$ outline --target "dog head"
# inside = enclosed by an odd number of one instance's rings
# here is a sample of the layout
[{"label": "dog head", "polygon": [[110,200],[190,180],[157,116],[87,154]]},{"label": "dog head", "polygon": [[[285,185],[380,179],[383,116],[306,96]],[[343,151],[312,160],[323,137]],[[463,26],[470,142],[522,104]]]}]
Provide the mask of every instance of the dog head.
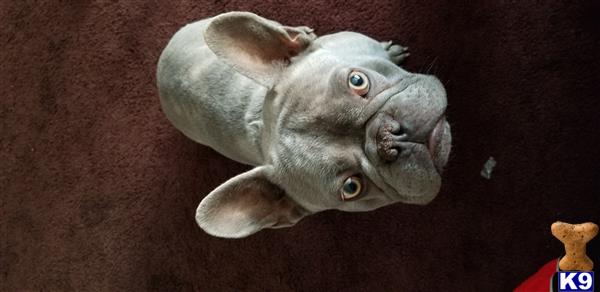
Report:
[{"label": "dog head", "polygon": [[348,211],[367,211],[398,202],[413,204],[427,204],[438,194],[441,184],[441,172],[448,159],[451,141],[450,128],[444,117],[446,106],[446,95],[442,84],[433,76],[410,73],[391,62],[381,44],[367,37],[354,33],[345,33],[317,38],[310,29],[285,27],[250,13],[236,12],[217,16],[208,27],[204,36],[209,47],[222,61],[268,88],[263,109],[263,144],[264,164],[229,180],[210,193],[199,205],[196,218],[200,226],[210,234],[223,237],[244,237],[265,228],[289,227],[305,216],[328,209]]}]

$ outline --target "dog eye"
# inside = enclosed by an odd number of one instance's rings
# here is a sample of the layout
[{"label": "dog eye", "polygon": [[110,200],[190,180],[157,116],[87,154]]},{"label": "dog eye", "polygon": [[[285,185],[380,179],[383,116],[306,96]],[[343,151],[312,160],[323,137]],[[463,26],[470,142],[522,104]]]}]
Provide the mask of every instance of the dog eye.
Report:
[{"label": "dog eye", "polygon": [[344,201],[350,200],[356,197],[361,194],[362,190],[362,185],[361,180],[359,177],[355,176],[351,176],[346,179],[341,190],[341,199]]},{"label": "dog eye", "polygon": [[367,77],[364,73],[356,71],[352,71],[349,76],[348,83],[351,89],[357,94],[363,97],[368,93],[369,89],[369,81]]}]

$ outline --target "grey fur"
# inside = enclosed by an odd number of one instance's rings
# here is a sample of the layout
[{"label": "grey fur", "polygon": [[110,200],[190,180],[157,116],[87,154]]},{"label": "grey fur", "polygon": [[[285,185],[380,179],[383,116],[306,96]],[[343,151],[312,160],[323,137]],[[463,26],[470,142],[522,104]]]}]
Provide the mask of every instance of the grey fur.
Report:
[{"label": "grey fur", "polygon": [[[441,184],[440,173],[448,158],[451,141],[450,127],[443,117],[446,106],[446,96],[443,86],[435,77],[410,73],[396,65],[408,56],[407,48],[388,42],[378,42],[359,33],[343,32],[317,37],[309,27],[288,27],[247,12],[230,12],[187,25],[176,33],[162,53],[158,65],[157,78],[163,111],[174,126],[194,141],[208,146],[234,160],[257,167],[229,180],[206,196],[197,209],[196,219],[200,227],[210,234],[222,237],[245,237],[262,229],[291,226],[307,215],[327,209],[350,211],[367,211],[397,202],[425,205],[437,195]],[[354,200],[343,200],[340,195],[342,186],[349,176],[359,177],[363,185],[363,192]],[[368,77],[370,88],[363,98],[348,86],[349,73],[358,70]]]}]

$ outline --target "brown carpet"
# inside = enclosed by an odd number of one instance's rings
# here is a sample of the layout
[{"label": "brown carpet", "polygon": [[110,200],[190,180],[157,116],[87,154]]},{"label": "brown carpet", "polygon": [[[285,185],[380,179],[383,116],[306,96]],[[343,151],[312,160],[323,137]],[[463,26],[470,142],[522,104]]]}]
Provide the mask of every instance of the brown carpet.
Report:
[{"label": "brown carpet", "polygon": [[[0,6],[0,191],[1,195],[0,236],[0,291],[508,291],[549,260],[561,255],[562,247],[550,234],[549,225],[556,220],[600,222],[600,6],[590,1],[315,1],[229,1],[1,1]],[[225,240],[208,236],[194,224],[194,208],[207,193],[228,178],[248,169],[188,140],[168,123],[160,109],[155,82],[155,66],[160,52],[176,29],[189,22],[230,10],[248,10],[289,25],[310,25],[320,34],[344,30],[355,30],[382,40],[391,39],[411,47],[412,55],[407,65],[410,70],[434,72],[447,86],[455,146],[440,196],[427,207],[395,205],[367,213],[326,212],[304,219],[295,228],[264,231],[243,240]],[[499,162],[489,181],[478,175],[483,164],[492,155]],[[591,247],[592,259],[600,265],[600,249]]]}]

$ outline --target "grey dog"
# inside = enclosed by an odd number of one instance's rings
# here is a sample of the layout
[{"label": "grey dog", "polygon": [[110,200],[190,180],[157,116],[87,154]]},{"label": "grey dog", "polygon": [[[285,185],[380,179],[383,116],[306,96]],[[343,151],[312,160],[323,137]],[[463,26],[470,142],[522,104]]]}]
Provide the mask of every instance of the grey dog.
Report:
[{"label": "grey dog", "polygon": [[447,104],[445,89],[436,77],[408,72],[397,66],[408,54],[407,49],[389,42],[379,42],[359,33],[343,32],[317,37],[309,27],[289,27],[247,12],[230,12],[187,25],[176,33],[161,54],[158,64],[157,79],[162,108],[171,123],[192,140],[210,147],[229,158],[256,167],[226,181],[205,197],[197,208],[196,221],[208,234],[221,237],[245,237],[264,228],[279,228],[293,225],[305,216],[328,209],[348,211],[368,211],[397,202],[426,205],[438,194],[441,184],[441,171],[447,162],[451,145],[450,127],[444,116]]}]

